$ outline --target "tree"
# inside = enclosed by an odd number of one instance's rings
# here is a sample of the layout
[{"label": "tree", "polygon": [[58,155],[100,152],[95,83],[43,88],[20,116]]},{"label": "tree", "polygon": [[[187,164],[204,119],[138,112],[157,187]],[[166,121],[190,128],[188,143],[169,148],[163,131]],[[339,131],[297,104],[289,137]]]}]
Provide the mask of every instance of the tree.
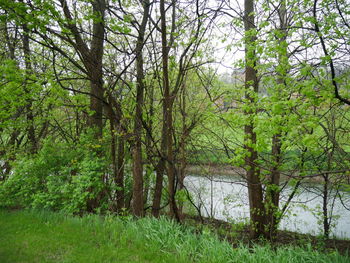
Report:
[{"label": "tree", "polygon": [[254,0],[245,0],[244,5],[244,18],[245,40],[245,98],[248,104],[246,108],[247,123],[245,126],[245,148],[247,152],[245,159],[245,165],[248,188],[250,209],[251,227],[251,237],[256,238],[264,234],[264,227],[265,221],[264,219],[265,213],[263,205],[263,198],[262,185],[260,179],[260,169],[257,163],[258,159],[258,154],[256,148],[257,139],[254,129],[254,117],[256,113],[256,97],[259,91],[258,86],[257,72],[256,65],[257,61],[256,50],[256,29],[254,11]]},{"label": "tree", "polygon": [[143,62],[143,54],[142,54],[144,43],[146,26],[148,21],[150,6],[150,2],[147,0],[143,2],[143,7],[144,11],[142,21],[140,27],[135,51],[136,55],[136,68],[137,74],[136,93],[137,91],[136,100],[136,110],[134,120],[134,134],[133,157],[133,213],[137,216],[141,216],[144,214],[143,185],[143,179],[142,156],[142,115],[144,100],[144,94],[145,84]]}]

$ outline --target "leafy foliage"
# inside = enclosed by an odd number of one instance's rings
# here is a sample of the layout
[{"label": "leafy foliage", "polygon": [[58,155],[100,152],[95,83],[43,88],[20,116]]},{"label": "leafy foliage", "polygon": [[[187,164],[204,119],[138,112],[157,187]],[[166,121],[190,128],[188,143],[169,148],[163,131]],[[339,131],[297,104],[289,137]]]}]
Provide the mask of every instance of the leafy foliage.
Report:
[{"label": "leafy foliage", "polygon": [[[49,138],[47,139],[38,153],[30,156],[26,155],[19,157],[13,164],[13,173],[1,186],[0,194],[2,202],[1,206],[12,206],[42,208],[56,210],[63,210],[72,213],[79,213],[87,210],[87,202],[99,196],[105,190],[105,186],[101,180],[101,177],[108,176],[108,167],[104,158],[98,157],[96,153],[93,149],[102,147],[101,145],[92,143],[88,136],[82,138],[80,142],[74,146]],[[102,210],[106,210],[108,206],[108,199],[104,198],[99,206]]]}]

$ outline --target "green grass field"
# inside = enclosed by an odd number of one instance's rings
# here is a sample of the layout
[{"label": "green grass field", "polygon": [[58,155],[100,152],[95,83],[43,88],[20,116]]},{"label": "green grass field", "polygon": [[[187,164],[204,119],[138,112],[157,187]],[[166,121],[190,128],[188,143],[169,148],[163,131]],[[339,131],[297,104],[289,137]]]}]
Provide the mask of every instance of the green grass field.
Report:
[{"label": "green grass field", "polygon": [[56,213],[41,211],[10,211],[0,210],[0,263],[9,263],[80,262],[85,263],[94,262],[98,263],[107,262],[174,262],[178,263],[199,262],[277,262],[281,263],[286,262],[330,262],[334,263],[341,262],[350,262],[350,258],[342,256],[335,252],[331,254],[325,254],[317,252],[310,247],[304,249],[291,247],[280,248],[273,250],[267,246],[257,246],[250,249],[246,247],[232,248],[230,244],[219,240],[209,231],[199,235],[189,228],[175,223],[165,218],[158,219],[148,218],[134,220],[130,218],[102,217],[91,215],[80,218]]}]

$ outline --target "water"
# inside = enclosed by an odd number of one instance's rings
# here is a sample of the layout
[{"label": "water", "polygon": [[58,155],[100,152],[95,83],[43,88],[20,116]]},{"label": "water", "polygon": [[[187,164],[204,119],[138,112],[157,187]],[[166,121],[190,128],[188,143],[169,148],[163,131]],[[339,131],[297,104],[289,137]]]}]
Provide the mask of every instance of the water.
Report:
[{"label": "water", "polygon": [[[186,177],[185,183],[193,196],[197,205],[201,208],[202,215],[228,221],[247,221],[249,218],[249,213],[248,194],[246,185],[236,178],[221,176],[211,176],[211,178],[200,176],[191,175]],[[279,228],[287,230],[315,235],[319,235],[323,233],[323,226],[321,214],[322,202],[322,197],[317,194],[317,186],[313,192],[311,188],[306,188],[296,195],[286,215],[282,220]],[[344,208],[338,197],[334,202],[333,214],[335,218],[332,223],[335,226],[331,228],[331,235],[340,238],[350,238],[350,211]],[[282,206],[291,190],[289,187],[281,193],[281,202],[280,206]],[[344,202],[349,202],[350,197],[349,194]]]}]

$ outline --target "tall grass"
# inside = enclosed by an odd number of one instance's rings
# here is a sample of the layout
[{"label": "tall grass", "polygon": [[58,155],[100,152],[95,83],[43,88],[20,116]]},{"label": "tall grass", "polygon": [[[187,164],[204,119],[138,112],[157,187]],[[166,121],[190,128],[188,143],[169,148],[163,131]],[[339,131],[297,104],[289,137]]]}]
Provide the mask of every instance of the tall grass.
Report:
[{"label": "tall grass", "polygon": [[209,231],[205,231],[201,234],[195,234],[193,229],[178,224],[166,218],[146,218],[135,220],[129,217],[121,217],[88,215],[81,218],[68,216],[61,214],[42,211],[25,211],[7,212],[1,209],[0,214],[0,262],[5,263],[28,262],[99,262],[174,262],[178,263],[185,262],[266,262],[350,262],[350,258],[342,256],[335,252],[331,254],[318,253],[309,246],[303,248],[285,247],[274,250],[267,246],[259,246],[248,248],[242,245],[238,248],[232,248],[229,243],[221,241]]}]

